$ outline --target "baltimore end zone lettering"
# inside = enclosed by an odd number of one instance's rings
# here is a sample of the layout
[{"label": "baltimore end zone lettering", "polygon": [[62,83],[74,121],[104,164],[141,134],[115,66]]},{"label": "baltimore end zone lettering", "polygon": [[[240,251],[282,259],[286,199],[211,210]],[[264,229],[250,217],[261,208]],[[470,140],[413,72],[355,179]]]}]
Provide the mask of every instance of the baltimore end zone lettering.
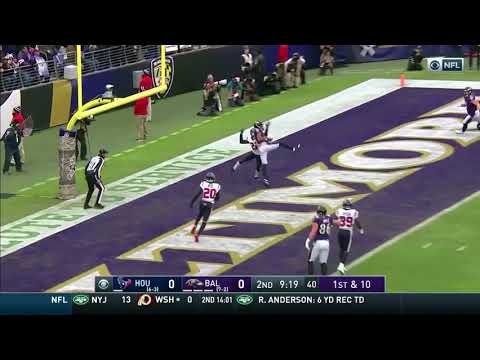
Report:
[{"label": "baltimore end zone lettering", "polygon": [[[436,110],[423,115],[419,120],[409,122],[366,141],[362,144],[342,150],[331,156],[331,161],[344,170],[330,169],[322,161],[289,176],[299,186],[294,186],[261,190],[238,199],[214,211],[207,230],[230,226],[234,223],[277,224],[284,228],[282,233],[277,232],[257,237],[247,237],[215,236],[205,234],[200,243],[194,243],[189,235],[190,223],[185,224],[173,230],[118,256],[115,261],[150,261],[163,262],[162,251],[169,249],[176,249],[228,253],[231,259],[230,263],[187,262],[190,268],[189,274],[206,275],[219,274],[239,264],[306,227],[311,222],[311,212],[291,211],[277,211],[246,208],[252,203],[275,203],[313,205],[324,204],[330,212],[339,207],[346,194],[357,201],[414,173],[423,167],[451,156],[455,151],[454,147],[440,140],[453,140],[466,147],[480,139],[480,131],[467,132],[462,139],[452,130],[460,125],[461,119],[452,116],[453,110],[443,115]],[[49,290],[52,291],[91,291],[94,276],[109,274],[109,270],[103,263]],[[370,191],[359,191],[341,183],[357,183],[367,185]],[[371,153],[384,151],[399,153],[399,157],[379,157]],[[408,157],[400,156],[402,152],[406,151],[417,155]],[[449,104],[448,110],[454,108]]]}]

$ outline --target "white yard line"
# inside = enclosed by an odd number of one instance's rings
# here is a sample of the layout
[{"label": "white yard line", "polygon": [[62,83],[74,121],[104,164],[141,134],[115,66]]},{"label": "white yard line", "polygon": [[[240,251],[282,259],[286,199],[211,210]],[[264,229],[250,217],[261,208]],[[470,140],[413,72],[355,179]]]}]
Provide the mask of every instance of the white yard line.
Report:
[{"label": "white yard line", "polygon": [[350,269],[364,262],[370,258],[383,250],[388,247],[394,244],[403,238],[412,233],[431,223],[443,215],[448,213],[456,209],[465,203],[480,195],[480,191],[477,191],[468,196],[455,204],[441,211],[429,218],[411,228],[405,232],[398,235],[379,246],[367,253],[353,261],[348,267]]},{"label": "white yard line", "polygon": [[467,247],[468,246],[462,246],[458,248],[455,250],[458,252],[464,251]]},{"label": "white yard line", "polygon": [[422,246],[423,249],[426,249],[432,245],[431,241],[430,243],[427,243],[423,245]]}]

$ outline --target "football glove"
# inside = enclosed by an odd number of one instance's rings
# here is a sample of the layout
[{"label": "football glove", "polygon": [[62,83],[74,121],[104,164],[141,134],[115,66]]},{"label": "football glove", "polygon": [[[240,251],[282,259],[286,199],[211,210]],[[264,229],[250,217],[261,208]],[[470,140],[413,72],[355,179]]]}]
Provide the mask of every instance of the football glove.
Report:
[{"label": "football glove", "polygon": [[305,242],[305,248],[308,250],[310,250],[310,240],[307,236],[307,238]]}]

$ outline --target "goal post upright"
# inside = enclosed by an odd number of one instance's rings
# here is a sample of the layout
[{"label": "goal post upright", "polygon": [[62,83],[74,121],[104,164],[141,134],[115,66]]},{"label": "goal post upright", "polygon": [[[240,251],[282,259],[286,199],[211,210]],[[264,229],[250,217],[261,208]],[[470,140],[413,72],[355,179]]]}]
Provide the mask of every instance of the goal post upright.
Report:
[{"label": "goal post upright", "polygon": [[76,156],[75,152],[76,138],[75,124],[79,120],[102,113],[133,102],[141,98],[147,97],[167,91],[166,78],[165,80],[166,52],[165,45],[160,45],[161,77],[159,86],[133,94],[124,98],[110,97],[98,97],[83,104],[83,94],[82,61],[81,45],[76,45],[77,101],[77,110],[68,121],[67,126],[60,129],[60,134],[58,151],[59,157],[59,189],[58,198],[66,200],[74,198],[77,194],[75,181],[76,171]]},{"label": "goal post upright", "polygon": [[82,67],[81,46],[82,45],[76,45],[76,60],[77,82],[77,111],[78,111],[82,109],[83,101],[83,88]]}]

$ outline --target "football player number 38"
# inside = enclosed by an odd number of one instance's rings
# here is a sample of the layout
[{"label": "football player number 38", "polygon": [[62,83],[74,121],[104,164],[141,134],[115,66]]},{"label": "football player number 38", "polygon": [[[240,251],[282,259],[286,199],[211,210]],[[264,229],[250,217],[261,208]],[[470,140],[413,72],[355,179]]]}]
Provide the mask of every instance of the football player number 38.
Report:
[{"label": "football player number 38", "polygon": [[206,199],[215,199],[216,193],[217,192],[216,189],[212,188],[204,188],[203,191],[203,198]]},{"label": "football player number 38", "polygon": [[340,226],[346,226],[351,227],[353,224],[353,218],[351,217],[340,216],[341,223]]}]

